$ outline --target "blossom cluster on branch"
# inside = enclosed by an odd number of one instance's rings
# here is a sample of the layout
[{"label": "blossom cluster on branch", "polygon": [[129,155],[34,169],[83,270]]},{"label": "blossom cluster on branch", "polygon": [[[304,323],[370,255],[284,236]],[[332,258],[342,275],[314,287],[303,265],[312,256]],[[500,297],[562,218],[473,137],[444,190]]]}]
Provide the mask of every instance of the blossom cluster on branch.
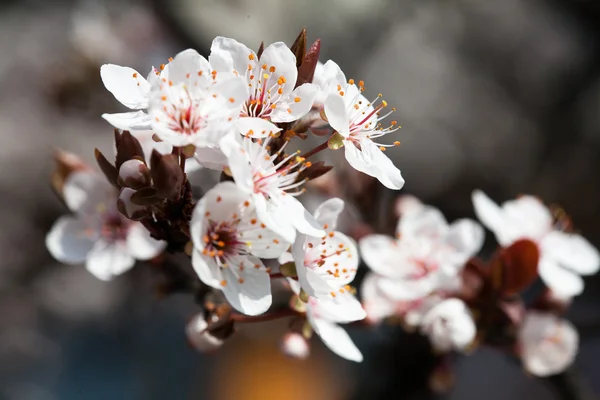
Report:
[{"label": "blossom cluster on branch", "polygon": [[[70,154],[60,153],[52,184],[73,214],[58,219],[45,240],[51,255],[64,263],[83,263],[98,279],[109,280],[133,267],[136,260],[150,260],[165,278],[164,292],[189,291],[202,309],[185,328],[191,345],[202,351],[218,348],[234,333],[236,324],[290,318],[289,330],[282,339],[282,350],[301,359],[309,354],[308,338],[315,332],[332,351],[348,360],[361,361],[364,357],[340,324],[394,322],[427,335],[439,353],[470,350],[481,344],[494,345],[521,359],[532,374],[543,376],[557,373],[570,364],[577,350],[577,334],[571,324],[559,318],[571,298],[584,290],[581,275],[594,274],[600,266],[597,250],[573,230],[564,212],[553,212],[529,195],[498,206],[478,190],[472,196],[478,218],[495,234],[500,247],[487,263],[476,257],[484,243],[484,229],[474,220],[462,219],[449,224],[439,210],[404,195],[398,202],[399,219],[395,238],[376,232],[367,215],[355,216],[370,195],[371,209],[385,209],[374,192],[342,189],[362,187],[365,178],[394,191],[403,188],[404,178],[385,153],[387,148],[400,145],[394,134],[400,128],[382,94],[367,99],[364,81],[349,80],[335,62],[319,63],[320,40],[307,47],[305,30],[290,48],[280,41],[254,51],[233,39],[216,37],[207,58],[189,48],[145,76],[131,68],[108,64],[99,69],[104,85],[130,112],[102,115],[114,128],[116,155],[107,157],[96,149],[95,154],[102,175]],[[213,187],[194,188],[187,173],[200,169],[220,171],[220,181]],[[329,197],[311,214],[298,199],[310,187]],[[345,162],[333,168],[315,157],[328,150],[334,155],[343,148]],[[370,268],[359,293],[351,284],[362,262]],[[167,253],[186,253],[190,258],[190,269],[168,261]],[[271,293],[274,285],[290,294],[282,301]],[[527,303],[519,294],[542,286]],[[320,142],[303,153],[297,148]],[[354,217],[346,218],[349,207]]]}]

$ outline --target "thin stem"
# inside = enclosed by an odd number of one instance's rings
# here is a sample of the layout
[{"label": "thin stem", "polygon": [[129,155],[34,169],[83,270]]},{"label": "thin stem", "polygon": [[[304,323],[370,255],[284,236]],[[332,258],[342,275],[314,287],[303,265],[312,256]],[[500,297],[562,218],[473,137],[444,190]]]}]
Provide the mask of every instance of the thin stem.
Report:
[{"label": "thin stem", "polygon": [[287,317],[301,315],[301,314],[291,309],[284,309],[266,314],[255,316],[250,316],[237,313],[232,313],[230,317],[231,320],[241,323],[265,322]]},{"label": "thin stem", "polygon": [[329,139],[327,140],[311,150],[301,155],[302,158],[308,158],[328,148],[328,141]]},{"label": "thin stem", "polygon": [[270,273],[270,278],[273,279],[281,278],[285,278],[285,276],[283,274],[279,273],[272,273],[271,275]]}]

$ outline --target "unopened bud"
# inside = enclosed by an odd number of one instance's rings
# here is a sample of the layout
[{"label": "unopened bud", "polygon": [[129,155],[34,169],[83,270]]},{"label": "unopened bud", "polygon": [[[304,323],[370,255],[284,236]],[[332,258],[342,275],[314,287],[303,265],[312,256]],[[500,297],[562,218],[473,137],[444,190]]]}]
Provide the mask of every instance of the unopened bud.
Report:
[{"label": "unopened bud", "polygon": [[208,352],[216,350],[223,344],[223,340],[217,338],[207,331],[208,324],[202,313],[200,313],[191,319],[186,326],[186,334],[189,345],[200,352]]},{"label": "unopened bud", "polygon": [[334,132],[328,141],[328,145],[329,149],[334,150],[336,150],[344,146],[344,138],[340,133],[336,132]]},{"label": "unopened bud", "polygon": [[122,189],[121,190],[117,203],[117,208],[121,214],[132,220],[139,220],[143,218],[148,215],[148,210],[146,206],[136,204],[131,201],[131,197],[137,192],[135,190],[127,187]]},{"label": "unopened bud", "polygon": [[291,278],[297,277],[297,274],[295,262],[288,262],[280,266],[280,273],[286,277],[293,277]]},{"label": "unopened bud", "polygon": [[287,356],[299,359],[305,359],[309,356],[310,352],[310,346],[308,342],[301,334],[293,332],[289,332],[284,335],[281,342],[281,348],[284,354]]},{"label": "unopened bud", "polygon": [[143,161],[136,159],[131,159],[122,164],[119,170],[119,183],[120,185],[135,189],[146,187],[150,184],[151,179],[149,169]]}]

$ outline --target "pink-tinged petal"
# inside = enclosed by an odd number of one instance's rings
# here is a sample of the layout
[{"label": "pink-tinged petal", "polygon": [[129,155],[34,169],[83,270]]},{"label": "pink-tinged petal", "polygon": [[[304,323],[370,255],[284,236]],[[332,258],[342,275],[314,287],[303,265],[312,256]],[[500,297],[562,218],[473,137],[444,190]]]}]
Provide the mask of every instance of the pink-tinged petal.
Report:
[{"label": "pink-tinged petal", "polygon": [[46,237],[46,246],[51,255],[57,260],[64,263],[71,264],[81,263],[85,261],[94,244],[95,236],[90,236],[87,231],[87,225],[81,221],[70,216],[63,216],[56,221]]},{"label": "pink-tinged petal", "polygon": [[356,362],[362,362],[363,358],[362,354],[345,330],[336,324],[322,319],[314,319],[311,323],[315,332],[317,333],[323,342],[332,352],[345,359]]},{"label": "pink-tinged petal", "polygon": [[448,224],[442,213],[436,208],[429,206],[424,206],[419,212],[411,213],[400,219],[399,226],[400,240],[407,238],[421,238],[433,241],[440,241],[444,239],[449,230]]},{"label": "pink-tinged petal", "polygon": [[378,284],[378,280],[382,278],[373,273],[368,273],[362,283],[361,290],[361,294],[364,308],[367,314],[367,319],[369,322],[376,323],[387,317],[391,316],[395,314],[395,302],[391,300],[380,291]]},{"label": "pink-tinged petal", "polygon": [[485,238],[485,234],[483,228],[475,221],[468,219],[461,219],[452,223],[450,226],[445,239],[445,243],[449,245],[457,254],[460,258],[464,258],[464,261],[457,260],[457,262],[466,262],[471,257],[478,253],[482,246]]},{"label": "pink-tinged petal", "polygon": [[77,171],[70,174],[66,180],[63,187],[63,199],[71,211],[84,215],[99,215],[99,210],[104,210],[115,207],[117,197],[117,193],[114,187],[112,187],[104,177],[91,171]]},{"label": "pink-tinged petal", "polygon": [[249,117],[241,117],[237,122],[238,131],[244,136],[250,138],[265,138],[274,134],[282,130],[271,122],[267,120],[261,118]]},{"label": "pink-tinged petal", "polygon": [[276,42],[266,47],[263,52],[259,61],[259,65],[266,65],[266,71],[270,71],[271,67],[275,68],[267,83],[267,88],[271,87],[277,82],[278,78],[282,76],[285,78],[286,82],[282,87],[282,96],[286,96],[293,91],[297,78],[297,74],[296,59],[294,55],[285,43],[281,42]]},{"label": "pink-tinged petal", "polygon": [[111,64],[104,64],[101,68],[100,72],[102,80],[105,86],[114,96],[117,100],[130,109],[144,109],[148,107],[148,97],[150,89],[150,85],[142,75],[132,68],[119,66]]},{"label": "pink-tinged petal", "polygon": [[201,252],[196,249],[192,253],[192,265],[194,269],[200,280],[205,284],[209,286],[217,289],[221,289],[221,277],[219,269],[214,260],[214,258],[210,257],[203,256]]},{"label": "pink-tinged petal", "polygon": [[544,377],[558,374],[566,369],[573,363],[579,347],[579,336],[574,326],[569,322],[553,315],[534,311],[529,311],[526,316],[519,333],[519,340],[522,350],[521,357],[525,368],[535,376]]},{"label": "pink-tinged petal", "polygon": [[289,219],[287,214],[291,212],[284,207],[279,207],[271,201],[269,201],[261,194],[254,194],[252,197],[257,214],[259,220],[263,223],[271,230],[283,238],[286,242],[293,243],[296,237],[296,229]]},{"label": "pink-tinged petal", "polygon": [[376,273],[388,277],[398,277],[401,271],[397,267],[398,258],[397,245],[397,241],[391,237],[379,234],[374,234],[363,237],[359,242],[359,246],[362,257],[367,266]]},{"label": "pink-tinged petal", "polygon": [[231,67],[239,73],[241,74],[245,73],[249,65],[255,66],[258,59],[255,53],[245,45],[233,39],[218,36],[214,39],[211,46],[211,52],[209,59],[212,67],[218,71],[228,71]]},{"label": "pink-tinged petal", "polygon": [[318,92],[318,86],[306,83],[297,88],[286,98],[277,103],[277,107],[272,113],[270,117],[273,122],[292,122],[306,115],[311,109]]},{"label": "pink-tinged petal", "polygon": [[133,112],[120,113],[108,114],[102,114],[102,117],[114,127],[123,130],[145,130],[150,129],[151,125],[151,118],[146,112],[142,111],[135,111]]},{"label": "pink-tinged petal", "polygon": [[314,217],[324,228],[327,224],[327,231],[334,231],[337,226],[337,220],[340,214],[344,208],[344,200],[337,198],[330,198],[317,207],[314,213]]},{"label": "pink-tinged petal", "polygon": [[286,216],[293,226],[301,233],[315,237],[321,237],[325,235],[325,232],[320,224],[315,219],[294,196],[284,195],[280,199],[278,206],[281,210],[279,213]]},{"label": "pink-tinged petal", "polygon": [[541,243],[541,250],[544,255],[551,258],[560,264],[581,275],[592,275],[598,272],[600,265],[600,256],[597,249],[584,238],[577,234],[573,234],[557,231],[552,231],[545,236]]},{"label": "pink-tinged petal", "polygon": [[350,134],[350,124],[349,115],[343,97],[336,93],[332,93],[326,98],[324,106],[324,111],[330,126],[344,137],[348,137]]},{"label": "pink-tinged petal", "polygon": [[[197,147],[194,158],[186,160],[186,172],[191,172],[199,169],[202,167],[220,171],[229,164],[227,158],[220,148],[216,147],[215,148],[207,147]],[[189,162],[193,161],[193,163]]]},{"label": "pink-tinged petal", "polygon": [[189,343],[197,350],[201,352],[209,352],[221,347],[224,342],[223,340],[216,337],[206,330],[208,326],[208,324],[203,314],[199,313],[187,323],[185,331]]},{"label": "pink-tinged petal", "polygon": [[562,267],[554,260],[549,257],[543,255],[540,259],[538,265],[538,271],[541,278],[548,287],[560,297],[572,297],[581,294],[584,288],[584,281],[578,274]]},{"label": "pink-tinged petal", "polygon": [[147,260],[155,257],[161,253],[166,247],[167,243],[161,240],[157,240],[151,237],[147,229],[141,223],[134,223],[128,230],[126,241],[127,249],[130,255],[139,260]]},{"label": "pink-tinged petal", "polygon": [[354,169],[376,178],[385,186],[390,189],[397,190],[401,189],[405,182],[399,169],[395,167],[391,160],[369,139],[360,139],[360,150],[350,142],[346,140],[345,147],[345,155],[348,162]]},{"label": "pink-tinged petal", "polygon": [[99,240],[94,245],[88,256],[86,264],[87,270],[99,279],[106,281],[111,280],[115,277],[124,273],[133,267],[135,263],[135,259],[130,254],[124,241],[109,242],[104,240]]},{"label": "pink-tinged petal", "polygon": [[198,88],[202,89],[209,85],[210,71],[211,70],[209,62],[195,50],[191,49],[187,49],[177,54],[169,64],[169,77],[168,79],[176,84],[183,83],[191,90],[194,88]]},{"label": "pink-tinged petal", "polygon": [[506,223],[506,219],[501,208],[494,202],[483,192],[480,190],[475,190],[472,194],[472,200],[476,217],[489,229],[495,233],[503,228]]},{"label": "pink-tinged petal", "polygon": [[[258,315],[267,311],[271,305],[272,301],[270,281],[270,276],[266,272],[263,264],[258,258],[252,257],[247,257],[244,270],[237,268],[231,262],[229,267],[221,269],[222,276],[221,289],[229,303],[237,310],[247,315]],[[260,266],[256,269],[254,266]]]}]

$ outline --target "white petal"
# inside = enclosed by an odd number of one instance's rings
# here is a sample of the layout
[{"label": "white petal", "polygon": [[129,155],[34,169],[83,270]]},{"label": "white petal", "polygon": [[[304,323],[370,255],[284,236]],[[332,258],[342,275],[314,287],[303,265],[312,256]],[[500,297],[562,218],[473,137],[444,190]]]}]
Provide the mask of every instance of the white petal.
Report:
[{"label": "white petal", "polygon": [[277,206],[274,202],[266,200],[262,194],[256,194],[252,196],[253,201],[259,220],[265,224],[269,229],[282,237],[287,243],[293,243],[296,237],[296,229],[286,215],[290,211],[283,207]]},{"label": "white petal", "polygon": [[161,253],[166,247],[167,243],[161,240],[157,240],[151,237],[147,229],[141,223],[135,223],[129,227],[127,234],[126,243],[129,254],[139,260],[147,260],[155,257]]},{"label": "white petal", "polygon": [[382,293],[378,285],[378,280],[382,278],[373,273],[368,273],[362,283],[361,290],[361,294],[364,308],[367,314],[367,319],[372,322],[376,323],[389,316],[394,315],[395,311],[395,303]]},{"label": "white petal", "polygon": [[267,64],[267,71],[271,67],[275,67],[275,70],[266,86],[271,87],[270,81],[276,82],[279,77],[281,76],[285,77],[286,83],[282,86],[283,91],[282,95],[285,96],[291,92],[296,84],[297,76],[296,58],[286,44],[282,42],[276,42],[266,47],[263,52],[260,59],[260,64]]},{"label": "white petal", "polygon": [[229,168],[237,186],[247,193],[252,193],[254,188],[252,170],[249,161],[249,156],[240,143],[241,139],[236,135],[235,136],[227,135],[220,142],[219,146],[227,158],[229,163]]},{"label": "white petal", "polygon": [[366,313],[361,304],[353,294],[341,287],[335,292],[326,296],[314,297],[310,297],[309,302],[309,314],[317,318],[324,319],[338,323],[346,323],[361,320],[366,317]]},{"label": "white petal", "polygon": [[406,279],[382,279],[378,281],[379,287],[382,292],[386,296],[393,300],[402,301],[412,301],[421,299],[429,295],[432,291],[436,289],[437,280],[435,279],[435,275],[429,275],[423,278],[410,280]]},{"label": "white petal", "polygon": [[320,225],[315,219],[294,196],[286,195],[281,198],[282,200],[279,206],[281,209],[281,213],[286,215],[287,218],[296,229],[300,232],[307,235],[317,237],[321,237],[325,235],[325,232]]},{"label": "white petal", "polygon": [[519,227],[519,237],[529,238],[533,240],[539,239],[545,235],[552,228],[553,218],[549,210],[538,198],[531,196],[522,196],[514,200],[503,203],[502,208],[511,225]]},{"label": "white petal", "polygon": [[87,225],[83,222],[70,216],[63,216],[56,221],[46,237],[46,246],[51,255],[60,262],[72,264],[84,262],[93,246],[95,238],[88,235],[86,231],[88,229]]},{"label": "white petal", "polygon": [[449,230],[445,239],[446,244],[450,245],[461,257],[464,257],[464,262],[477,253],[478,253],[482,246],[485,238],[484,229],[476,222],[469,219],[461,219],[454,222],[450,225]]},{"label": "white petal", "polygon": [[278,132],[282,130],[271,122],[267,120],[261,118],[249,117],[241,117],[237,122],[238,131],[243,135],[249,138],[265,138],[270,136]]},{"label": "white petal", "polygon": [[255,212],[248,213],[243,216],[244,221],[240,222],[240,228],[243,228],[243,239],[247,242],[248,248],[251,254],[260,258],[270,259],[279,257],[290,247],[290,243],[285,241],[283,238],[265,227],[264,229],[261,224],[257,223],[257,216]]},{"label": "white petal", "polygon": [[538,271],[540,276],[546,285],[554,292],[563,297],[570,297],[578,295],[582,293],[584,288],[584,281],[578,274],[562,267],[549,257],[542,255],[538,264]]},{"label": "white petal", "polygon": [[187,87],[191,89],[198,86],[203,87],[207,85],[208,80],[208,76],[210,73],[210,63],[195,50],[191,49],[187,49],[177,54],[169,64],[169,80],[177,84],[180,83],[184,83]]},{"label": "white petal", "polygon": [[216,96],[225,99],[224,106],[235,110],[234,116],[237,117],[241,109],[241,105],[247,100],[247,81],[241,77],[233,75],[229,76],[222,72],[219,76],[219,80],[217,84],[210,87],[208,94],[214,97]]},{"label": "white petal", "polygon": [[96,242],[89,254],[86,265],[87,270],[99,279],[107,281],[112,279],[116,276],[126,272],[134,266],[135,262],[134,258],[129,253],[126,245],[123,241],[109,242],[101,240]]},{"label": "white petal", "polygon": [[345,330],[334,323],[319,319],[313,319],[312,324],[314,330],[320,337],[324,344],[332,351],[339,356],[348,360],[356,362],[362,362],[363,358],[361,353]]},{"label": "white petal", "polygon": [[100,73],[102,80],[106,88],[114,95],[117,100],[130,109],[144,109],[148,107],[148,99],[150,88],[150,84],[138,72],[131,68],[119,66],[111,64],[106,64],[101,67]]},{"label": "white petal", "polygon": [[331,127],[345,137],[350,135],[349,127],[350,129],[349,115],[347,111],[345,103],[342,97],[338,93],[333,93],[326,98],[324,106],[324,112]]},{"label": "white petal", "polygon": [[312,107],[318,92],[318,86],[306,83],[296,88],[287,98],[285,98],[277,103],[277,107],[272,113],[270,117],[273,122],[292,122],[302,117],[308,113]]},{"label": "white petal", "polygon": [[123,130],[147,130],[151,128],[151,118],[146,112],[142,111],[135,111],[133,112],[120,113],[108,114],[102,114],[102,118],[109,122],[113,127]]},{"label": "white petal", "polygon": [[558,231],[552,231],[546,235],[541,243],[542,252],[549,257],[551,257],[557,262],[582,275],[592,275],[598,272],[600,265],[600,256],[597,249],[584,238],[577,234],[571,234]]},{"label": "white petal", "polygon": [[[267,311],[271,305],[272,301],[270,281],[270,277],[259,259],[254,257],[248,257],[249,265],[242,271],[233,271],[233,267],[223,268],[221,271],[225,285],[221,289],[230,304],[237,310],[247,315],[256,315],[261,314]],[[260,265],[259,270],[250,265],[252,265]]]},{"label": "white petal", "polygon": [[552,314],[530,311],[525,318],[519,334],[519,339],[522,350],[522,360],[525,367],[532,374],[542,377],[554,375],[563,371],[573,363],[579,346],[579,337],[575,328],[570,322],[558,318]]},{"label": "white petal", "polygon": [[203,167],[215,170],[224,170],[222,169],[228,165],[227,158],[220,148],[202,147],[197,147],[195,152],[194,163],[189,165],[188,164],[192,159],[186,160],[186,172],[191,172],[199,169]]},{"label": "white petal", "polygon": [[369,139],[364,139],[360,141],[361,151],[351,143],[345,143],[345,155],[348,162],[354,169],[376,178],[385,186],[390,189],[397,190],[401,189],[405,182],[399,169],[395,167],[391,160]]},{"label": "white petal", "polygon": [[323,226],[327,225],[327,231],[334,231],[337,226],[337,221],[339,214],[343,211],[344,207],[344,200],[337,198],[330,198],[322,203],[317,208],[314,213],[314,218]]},{"label": "white petal", "polygon": [[212,67],[217,70],[222,71],[226,71],[228,67],[232,66],[234,70],[238,71],[240,73],[244,73],[247,69],[248,64],[256,65],[257,58],[255,53],[245,45],[233,39],[218,36],[214,39],[211,46],[211,54],[209,58]]},{"label": "white petal", "polygon": [[192,252],[192,265],[196,273],[201,281],[207,285],[217,289],[221,289],[219,269],[212,257],[207,257],[203,256],[201,252],[196,249]]},{"label": "white petal", "polygon": [[99,215],[99,210],[103,210],[116,207],[117,193],[115,188],[111,186],[104,177],[91,171],[77,171],[70,174],[66,180],[63,187],[63,197],[67,205],[71,211],[87,215]]},{"label": "white petal", "polygon": [[363,237],[359,242],[359,246],[362,257],[364,261],[370,269],[379,274],[390,277],[398,276],[399,272],[396,263],[398,261],[397,252],[395,251],[397,244],[396,240],[388,236],[379,234],[374,234]]},{"label": "white petal", "polygon": [[419,212],[411,213],[400,219],[398,227],[398,230],[400,234],[400,240],[407,238],[422,238],[434,241],[438,241],[443,240],[448,232],[449,228],[448,224],[442,213],[436,208],[429,206],[424,206]]},{"label": "white petal", "polygon": [[495,233],[503,228],[506,222],[502,209],[483,192],[479,190],[475,190],[472,194],[472,200],[476,217],[489,229]]},{"label": "white petal", "polygon": [[463,301],[455,298],[451,298],[441,302],[433,307],[425,316],[421,322],[422,326],[422,330],[428,334],[433,345],[439,350],[444,351],[448,351],[452,349],[458,350],[462,350],[472,343],[476,334],[476,328],[473,319],[469,310]]}]

